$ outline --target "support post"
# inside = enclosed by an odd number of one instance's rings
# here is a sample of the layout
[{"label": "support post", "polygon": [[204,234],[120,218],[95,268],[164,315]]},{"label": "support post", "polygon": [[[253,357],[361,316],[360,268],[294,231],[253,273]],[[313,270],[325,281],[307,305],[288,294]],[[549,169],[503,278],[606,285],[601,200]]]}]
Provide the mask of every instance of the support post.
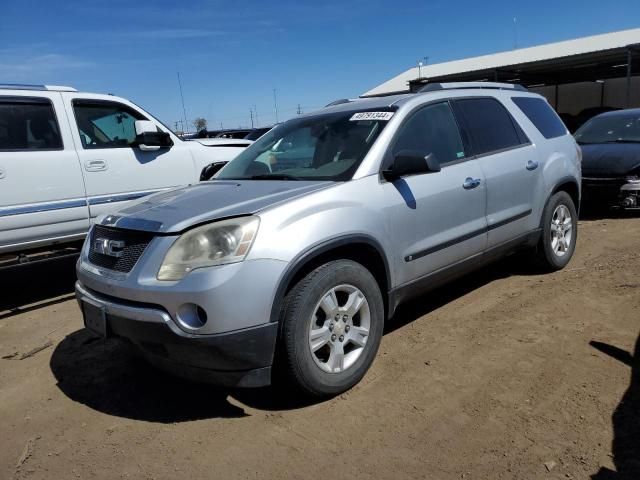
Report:
[{"label": "support post", "polygon": [[626,87],[626,108],[630,108],[631,104],[631,85],[632,63],[632,49],[629,47],[627,51],[627,64]]}]

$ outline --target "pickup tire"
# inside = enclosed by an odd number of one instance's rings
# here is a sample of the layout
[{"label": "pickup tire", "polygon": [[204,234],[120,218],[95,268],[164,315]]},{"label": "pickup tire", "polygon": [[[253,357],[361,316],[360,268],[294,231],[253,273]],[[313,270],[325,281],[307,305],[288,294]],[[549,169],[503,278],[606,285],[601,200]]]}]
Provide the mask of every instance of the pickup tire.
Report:
[{"label": "pickup tire", "polygon": [[320,266],[309,273],[290,290],[285,299],[282,315],[281,335],[279,344],[282,372],[287,380],[292,381],[305,394],[315,397],[324,397],[336,395],[349,389],[360,381],[371,365],[377,352],[384,328],[384,307],[381,292],[373,275],[362,265],[350,260],[335,260]]},{"label": "pickup tire", "polygon": [[543,270],[548,272],[560,270],[566,266],[572,258],[576,245],[578,229],[578,217],[575,205],[571,197],[567,192],[559,191],[551,196],[545,207],[542,217],[542,232],[540,240],[535,251],[535,263]]}]

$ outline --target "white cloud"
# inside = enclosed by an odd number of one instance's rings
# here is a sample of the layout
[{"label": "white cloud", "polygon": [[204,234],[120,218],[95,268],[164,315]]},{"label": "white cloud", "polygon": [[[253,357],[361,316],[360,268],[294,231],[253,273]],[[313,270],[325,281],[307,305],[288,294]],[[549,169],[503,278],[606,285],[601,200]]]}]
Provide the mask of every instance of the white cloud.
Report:
[{"label": "white cloud", "polygon": [[84,60],[68,55],[53,53],[31,54],[26,55],[19,52],[13,52],[9,50],[0,50],[0,70],[2,77],[0,80],[14,82],[19,81],[38,82],[54,75],[62,74],[70,70],[74,70],[83,69],[95,66],[94,62]]},{"label": "white cloud", "polygon": [[131,38],[150,39],[187,39],[200,38],[224,35],[226,32],[215,30],[198,29],[188,28],[175,28],[171,29],[157,29],[134,31],[119,33],[114,31],[114,36],[118,36]]}]

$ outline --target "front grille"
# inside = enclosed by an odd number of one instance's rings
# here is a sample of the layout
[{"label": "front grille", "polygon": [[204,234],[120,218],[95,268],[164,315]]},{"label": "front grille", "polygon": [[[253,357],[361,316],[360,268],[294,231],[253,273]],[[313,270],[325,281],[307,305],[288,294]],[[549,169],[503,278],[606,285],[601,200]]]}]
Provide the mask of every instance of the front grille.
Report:
[{"label": "front grille", "polygon": [[628,183],[624,177],[612,177],[608,178],[602,177],[583,177],[582,181],[584,186],[605,188],[610,187],[620,187],[626,183]]},{"label": "front grille", "polygon": [[626,183],[625,178],[615,177],[610,178],[594,177],[583,177],[582,183],[584,198],[586,201],[602,199],[613,199],[617,198],[620,192],[620,187]]},{"label": "front grille", "polygon": [[[154,236],[152,233],[112,228],[99,225],[95,225],[91,233],[89,253],[88,257],[89,262],[99,267],[120,272],[127,273],[131,271],[143,253]],[[121,241],[125,244],[117,251],[121,251],[121,256],[114,256],[101,253],[95,249],[96,239]]]}]

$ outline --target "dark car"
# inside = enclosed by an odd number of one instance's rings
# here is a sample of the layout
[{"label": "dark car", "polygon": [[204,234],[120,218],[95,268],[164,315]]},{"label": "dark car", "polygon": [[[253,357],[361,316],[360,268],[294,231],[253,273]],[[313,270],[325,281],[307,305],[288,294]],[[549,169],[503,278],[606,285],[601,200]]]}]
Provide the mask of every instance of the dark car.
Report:
[{"label": "dark car", "polygon": [[253,130],[249,129],[241,129],[237,130],[227,130],[219,132],[216,136],[216,138],[224,138],[239,139],[243,139]]},{"label": "dark car", "polygon": [[256,140],[273,128],[274,127],[260,127],[254,129],[247,134],[244,138],[245,139],[254,141]]},{"label": "dark car", "polygon": [[596,107],[592,107],[584,109],[577,114],[574,118],[573,122],[574,128],[573,132],[577,131],[580,127],[587,123],[591,119],[601,114],[616,111],[620,111],[621,109],[616,107],[606,106],[600,106]]},{"label": "dark car", "polygon": [[628,109],[605,113],[597,116],[590,120],[575,133],[576,140],[581,147],[583,155],[582,166],[583,200],[586,205],[597,206],[614,206],[628,209],[640,208],[640,109]]}]

